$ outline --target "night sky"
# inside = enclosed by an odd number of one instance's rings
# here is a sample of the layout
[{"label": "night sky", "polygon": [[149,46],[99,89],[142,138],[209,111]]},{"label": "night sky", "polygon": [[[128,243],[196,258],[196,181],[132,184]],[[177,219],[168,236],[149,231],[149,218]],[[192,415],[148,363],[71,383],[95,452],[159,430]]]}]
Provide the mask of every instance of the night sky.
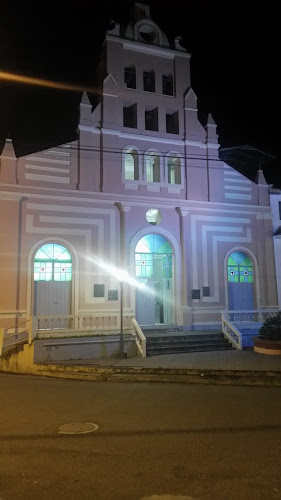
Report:
[{"label": "night sky", "polygon": [[[164,30],[171,42],[175,36],[182,36],[183,44],[192,55],[191,64],[191,74],[192,86],[199,99],[199,116],[202,121],[206,120],[207,112],[211,112],[218,126],[218,131],[222,148],[232,148],[235,166],[252,179],[258,167],[259,152],[254,160],[248,159],[246,163],[244,157],[237,153],[237,146],[251,145],[264,153],[275,155],[263,167],[267,181],[277,187],[281,187],[280,157],[281,151],[280,128],[281,88],[279,75],[280,67],[280,29],[279,2],[240,0],[235,1],[197,0],[150,0],[145,3],[151,5],[151,17]],[[87,87],[94,88],[100,47],[111,16],[126,23],[129,17],[129,7],[134,3],[128,0],[120,1],[59,0],[55,1],[10,1],[1,6],[0,43],[0,71],[4,71]],[[75,139],[81,92],[56,90],[0,81],[0,138],[12,137],[18,156]],[[94,93],[90,100],[96,99]]]}]

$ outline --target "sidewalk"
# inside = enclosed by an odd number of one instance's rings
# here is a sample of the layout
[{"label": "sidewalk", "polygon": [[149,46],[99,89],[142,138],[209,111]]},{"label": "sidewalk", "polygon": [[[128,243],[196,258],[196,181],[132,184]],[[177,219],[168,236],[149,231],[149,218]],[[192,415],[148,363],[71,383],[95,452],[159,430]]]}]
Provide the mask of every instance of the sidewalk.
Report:
[{"label": "sidewalk", "polygon": [[280,372],[281,377],[281,356],[275,356],[256,353],[252,350],[248,350],[240,351],[234,350],[232,351],[216,351],[200,352],[184,353],[161,355],[144,358],[127,358],[123,359],[109,358],[105,358],[63,361],[50,363],[52,364],[70,366],[115,367],[130,367],[156,369],[163,368],[197,370],[205,370],[248,371],[265,372],[269,371]]},{"label": "sidewalk", "polygon": [[108,382],[173,383],[248,386],[281,387],[281,356],[275,356],[259,354],[249,350],[243,351],[215,351],[192,353],[185,353],[156,356],[145,358],[127,358],[123,359],[109,358],[74,360],[47,363],[38,365],[37,374],[47,376],[69,379],[94,381],[99,382]]}]

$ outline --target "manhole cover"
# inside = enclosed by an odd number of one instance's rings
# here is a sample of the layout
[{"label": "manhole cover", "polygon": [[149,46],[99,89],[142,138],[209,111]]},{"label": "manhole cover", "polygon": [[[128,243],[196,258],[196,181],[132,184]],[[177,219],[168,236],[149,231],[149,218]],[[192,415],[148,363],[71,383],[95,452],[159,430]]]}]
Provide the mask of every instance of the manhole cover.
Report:
[{"label": "manhole cover", "polygon": [[184,496],[180,495],[181,496],[175,495],[166,494],[162,495],[154,495],[147,497],[142,497],[138,500],[196,500],[192,497],[188,496]]},{"label": "manhole cover", "polygon": [[192,497],[188,496],[184,496],[180,495],[181,496],[175,495],[166,494],[162,495],[154,495],[147,497],[142,497],[138,500],[196,500]]},{"label": "manhole cover", "polygon": [[65,434],[79,434],[90,433],[97,430],[99,428],[97,424],[88,422],[77,422],[73,423],[69,423],[61,425],[58,429],[58,433]]}]

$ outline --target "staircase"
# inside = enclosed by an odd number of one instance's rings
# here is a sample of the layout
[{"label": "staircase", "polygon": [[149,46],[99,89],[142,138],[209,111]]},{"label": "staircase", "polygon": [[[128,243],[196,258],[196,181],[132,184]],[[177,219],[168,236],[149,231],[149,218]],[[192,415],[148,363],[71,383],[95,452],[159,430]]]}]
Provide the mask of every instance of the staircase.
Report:
[{"label": "staircase", "polygon": [[146,348],[147,356],[151,356],[165,354],[173,354],[187,352],[221,351],[234,349],[231,343],[226,339],[221,331],[186,332],[179,328],[164,329],[147,329],[143,328],[143,332],[147,339]]}]

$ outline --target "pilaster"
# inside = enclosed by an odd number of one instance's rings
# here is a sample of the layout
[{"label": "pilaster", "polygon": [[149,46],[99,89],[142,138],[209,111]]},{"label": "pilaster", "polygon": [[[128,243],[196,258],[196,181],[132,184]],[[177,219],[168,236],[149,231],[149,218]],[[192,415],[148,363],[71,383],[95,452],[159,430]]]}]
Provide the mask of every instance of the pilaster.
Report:
[{"label": "pilaster", "polygon": [[191,312],[188,307],[188,279],[187,272],[186,251],[187,231],[187,227],[189,215],[189,212],[186,208],[176,207],[176,210],[179,216],[180,232],[180,240],[181,262],[181,305],[183,320],[183,324],[187,326],[191,324],[192,321]]}]

